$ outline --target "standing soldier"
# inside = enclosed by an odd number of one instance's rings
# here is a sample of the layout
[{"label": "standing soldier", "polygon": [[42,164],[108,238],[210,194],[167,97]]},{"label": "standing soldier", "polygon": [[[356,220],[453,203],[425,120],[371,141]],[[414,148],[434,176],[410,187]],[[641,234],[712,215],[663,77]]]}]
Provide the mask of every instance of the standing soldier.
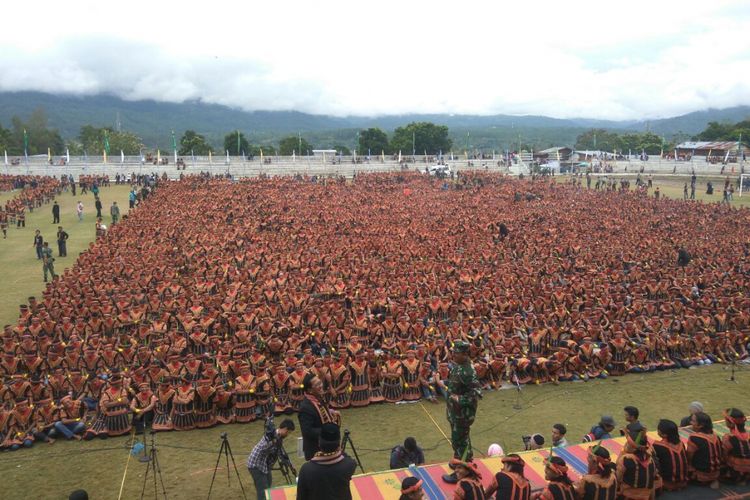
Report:
[{"label": "standing soldier", "polygon": [[112,220],[112,225],[116,224],[119,220],[120,216],[120,211],[119,206],[118,206],[116,201],[114,201],[111,206],[110,208],[110,212]]},{"label": "standing soldier", "polygon": [[[440,385],[447,391],[447,417],[451,427],[451,439],[454,455],[451,461],[451,466],[464,462],[472,461],[473,455],[470,437],[470,427],[474,421],[478,404],[478,400],[481,396],[480,385],[469,357],[469,344],[463,341],[456,341],[453,345],[453,359],[454,363],[446,384],[441,381]],[[443,475],[443,481],[453,484],[458,481],[455,471],[454,473]]]},{"label": "standing soldier", "polygon": [[42,252],[43,268],[44,278],[44,282],[47,282],[48,278],[48,272],[51,273],[52,279],[53,279],[57,276],[54,269],[54,263],[53,252],[46,241],[43,244]]}]

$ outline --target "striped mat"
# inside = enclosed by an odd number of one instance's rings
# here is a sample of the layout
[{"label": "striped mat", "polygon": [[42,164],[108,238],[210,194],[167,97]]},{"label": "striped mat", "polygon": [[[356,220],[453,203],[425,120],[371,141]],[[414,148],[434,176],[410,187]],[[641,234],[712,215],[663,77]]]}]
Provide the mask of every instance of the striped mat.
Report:
[{"label": "striped mat", "polygon": [[[409,476],[415,476],[423,480],[423,489],[428,500],[441,500],[452,498],[455,487],[442,481],[441,475],[452,472],[447,463],[429,465],[358,475],[353,477],[351,484],[352,496],[354,500],[398,500],[400,493],[400,486],[403,479]],[[575,481],[586,473],[588,448],[600,442],[575,444],[564,448],[555,448],[554,454],[564,459],[569,467],[569,476]],[[547,449],[519,453],[526,462],[525,475],[534,490],[541,490],[546,483],[544,479],[544,461],[549,453]],[[482,481],[485,486],[490,484],[495,473],[502,469],[501,458],[475,458],[482,476]],[[268,500],[292,500],[296,498],[296,486],[285,486],[271,489],[265,493]],[[602,441],[602,445],[609,450],[614,462],[621,452],[625,442],[624,436]],[[719,437],[728,431],[723,421],[714,423],[714,430]],[[688,428],[682,428],[680,432],[684,441],[692,431]],[[651,440],[659,440],[657,432],[653,431],[648,433]]]}]

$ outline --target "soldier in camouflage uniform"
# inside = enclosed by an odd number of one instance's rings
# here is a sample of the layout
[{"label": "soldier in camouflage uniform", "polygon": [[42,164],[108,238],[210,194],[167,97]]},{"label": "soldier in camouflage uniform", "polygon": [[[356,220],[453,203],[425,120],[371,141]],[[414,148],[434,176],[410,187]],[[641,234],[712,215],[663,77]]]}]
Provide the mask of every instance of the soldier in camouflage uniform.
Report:
[{"label": "soldier in camouflage uniform", "polygon": [[[453,345],[453,356],[454,364],[450,372],[447,384],[441,384],[447,392],[447,418],[451,427],[451,440],[454,453],[452,463],[467,462],[472,460],[473,456],[470,438],[470,427],[474,421],[478,404],[478,400],[481,396],[480,385],[469,357],[469,344],[462,341],[456,341]],[[446,482],[453,483],[458,482],[454,472],[453,474],[442,476]]]}]

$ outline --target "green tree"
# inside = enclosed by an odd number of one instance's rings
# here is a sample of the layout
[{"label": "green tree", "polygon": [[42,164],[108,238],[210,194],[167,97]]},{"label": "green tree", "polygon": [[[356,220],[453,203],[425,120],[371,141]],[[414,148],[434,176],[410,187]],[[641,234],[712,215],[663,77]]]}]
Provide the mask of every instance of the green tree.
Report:
[{"label": "green tree", "polygon": [[224,138],[224,150],[229,152],[230,155],[235,156],[239,156],[243,154],[249,154],[250,148],[250,144],[242,132],[238,131],[234,131],[227,134]]},{"label": "green tree", "polygon": [[251,144],[249,155],[255,157],[259,157],[262,150],[264,156],[272,156],[276,154],[276,150],[273,146],[267,145],[260,145],[256,146]]},{"label": "green tree", "polygon": [[362,154],[367,154],[368,150],[373,155],[379,155],[383,151],[390,154],[390,152],[387,134],[379,128],[369,128],[360,132],[357,150]]},{"label": "green tree", "polygon": [[0,123],[0,150],[5,151],[10,151],[13,146],[13,135],[11,130],[4,128]]},{"label": "green tree", "polygon": [[[101,154],[105,147],[104,143],[105,131],[110,146],[109,151],[109,155],[117,155],[121,151],[127,155],[138,155],[143,147],[142,141],[135,133],[124,131],[119,132],[110,127],[97,127],[90,125],[84,125],[81,128],[78,136],[81,152],[85,151],[90,155],[97,155]],[[71,150],[71,154],[74,154],[75,145]]]},{"label": "green tree", "polygon": [[615,149],[622,150],[618,134],[602,129],[591,129],[579,135],[576,139],[575,150],[595,150],[613,152]]},{"label": "green tree", "polygon": [[213,152],[213,148],[207,143],[205,136],[199,134],[193,130],[186,130],[180,139],[178,154],[185,156],[191,155],[204,156],[208,155],[209,151]]},{"label": "green tree", "polygon": [[403,127],[397,127],[389,144],[392,151],[401,151],[405,154],[411,154],[413,150],[418,154],[424,154],[425,150],[429,154],[433,155],[441,152],[445,153],[451,150],[452,145],[452,141],[449,137],[449,131],[447,126],[442,126],[427,122],[413,122]]},{"label": "green tree", "polygon": [[27,151],[29,155],[47,154],[48,147],[53,154],[62,154],[64,151],[64,141],[57,130],[48,128],[48,123],[46,114],[42,108],[37,108],[25,123],[19,116],[12,117],[11,147],[8,150],[9,154],[23,154],[24,150],[24,134],[28,139],[28,147]]},{"label": "green tree", "polygon": [[279,142],[279,154],[283,156],[291,156],[294,151],[298,155],[305,155],[312,154],[313,146],[304,138],[297,136],[288,136],[283,138]]},{"label": "green tree", "polygon": [[[334,145],[332,149],[334,149],[340,154],[346,156],[350,156],[352,153],[350,149],[346,146],[342,145]],[[358,150],[359,153],[363,150]],[[364,149],[365,153],[366,155],[366,149],[365,151]]]}]

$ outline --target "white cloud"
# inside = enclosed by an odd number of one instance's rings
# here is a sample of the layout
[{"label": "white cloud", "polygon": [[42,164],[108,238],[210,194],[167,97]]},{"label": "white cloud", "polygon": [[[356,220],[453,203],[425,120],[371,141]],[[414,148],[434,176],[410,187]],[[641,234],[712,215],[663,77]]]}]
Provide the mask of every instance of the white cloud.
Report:
[{"label": "white cloud", "polygon": [[[285,1],[267,2],[148,2],[137,0],[124,5],[97,1],[37,2],[33,22],[8,22],[0,34],[0,90],[32,90],[81,94],[112,93],[127,99],[151,99],[177,102],[192,98],[249,109],[280,109],[329,114],[396,114],[412,112],[543,114],[557,117],[638,118],[669,116],[699,109],[750,103],[750,41],[745,30],[750,18],[750,5],[740,0],[670,2],[637,0],[619,3],[584,0],[564,2],[399,1],[362,2],[338,0],[322,2]],[[28,4],[5,5],[6,19],[28,19]]]}]

